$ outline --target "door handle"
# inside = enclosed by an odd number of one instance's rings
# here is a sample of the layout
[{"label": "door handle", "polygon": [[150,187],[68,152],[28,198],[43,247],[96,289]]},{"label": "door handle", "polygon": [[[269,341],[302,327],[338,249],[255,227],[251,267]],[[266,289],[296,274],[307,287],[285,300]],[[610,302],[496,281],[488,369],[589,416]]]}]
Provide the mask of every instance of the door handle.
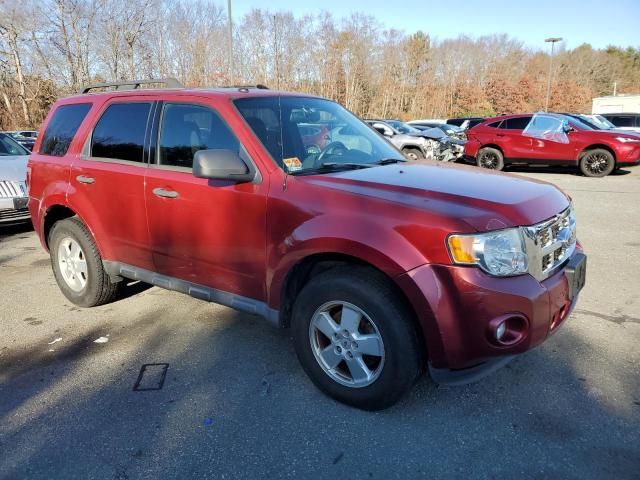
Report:
[{"label": "door handle", "polygon": [[505,134],[499,133],[496,134],[497,137],[501,137],[505,136]]},{"label": "door handle", "polygon": [[94,178],[82,175],[80,175],[76,177],[77,181],[84,184],[91,184],[95,183],[95,179]]},{"label": "door handle", "polygon": [[152,190],[154,191],[153,192],[156,196],[164,198],[177,198],[180,194],[176,191],[167,190],[162,188],[156,188]]}]

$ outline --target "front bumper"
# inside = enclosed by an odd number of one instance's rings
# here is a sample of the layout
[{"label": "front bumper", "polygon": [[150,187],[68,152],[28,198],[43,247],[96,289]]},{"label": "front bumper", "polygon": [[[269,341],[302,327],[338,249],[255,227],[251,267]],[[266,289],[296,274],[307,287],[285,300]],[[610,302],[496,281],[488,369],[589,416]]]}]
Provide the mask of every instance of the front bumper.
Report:
[{"label": "front bumper", "polygon": [[27,205],[27,197],[16,197],[14,198],[0,198],[0,224],[4,225],[6,224],[17,223],[26,221],[30,221],[30,214]]},{"label": "front bumper", "polygon": [[[540,283],[530,275],[506,278],[490,277],[477,268],[447,265],[423,265],[397,278],[398,282],[419,314],[430,361],[430,368],[444,378],[445,371],[451,371],[454,377],[461,377],[455,371],[473,368],[475,372],[472,376],[476,379],[483,375],[477,375],[478,370],[495,371],[495,364],[502,364],[508,358],[526,351],[540,344],[558,329],[574,308],[578,297],[569,300],[569,286],[564,268]],[[516,317],[522,320],[522,335],[515,343],[503,345],[494,339],[495,320],[507,317]],[[574,255],[583,254],[578,248]]]}]

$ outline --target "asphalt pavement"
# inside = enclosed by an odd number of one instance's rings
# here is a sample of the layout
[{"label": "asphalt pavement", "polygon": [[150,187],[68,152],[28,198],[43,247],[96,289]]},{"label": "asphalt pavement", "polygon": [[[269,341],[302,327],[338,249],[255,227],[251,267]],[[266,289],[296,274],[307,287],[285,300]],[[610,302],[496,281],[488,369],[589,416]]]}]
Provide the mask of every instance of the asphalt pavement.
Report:
[{"label": "asphalt pavement", "polygon": [[573,197],[578,217],[578,235],[589,255],[587,283],[574,314],[551,339],[483,381],[465,387],[436,387],[425,375],[406,398],[391,409],[375,413],[360,411],[337,403],[318,392],[298,365],[288,331],[274,329],[261,319],[175,293],[130,283],[124,299],[98,308],[81,310],[65,299],[56,286],[48,258],[30,227],[0,228],[0,478],[86,479],[253,478],[406,479],[410,478],[639,479],[640,470],[640,166],[603,179],[590,179],[560,170],[520,170],[523,174],[555,183]]}]

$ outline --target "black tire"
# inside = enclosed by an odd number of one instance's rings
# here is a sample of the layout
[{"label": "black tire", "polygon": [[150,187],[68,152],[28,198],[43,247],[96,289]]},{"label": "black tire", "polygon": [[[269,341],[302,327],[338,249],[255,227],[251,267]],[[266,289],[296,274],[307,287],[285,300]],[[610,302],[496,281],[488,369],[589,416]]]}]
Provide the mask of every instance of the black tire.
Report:
[{"label": "black tire", "polygon": [[419,148],[407,147],[402,150],[402,153],[410,160],[420,160],[425,159],[425,155],[423,153]]},{"label": "black tire", "polygon": [[596,148],[587,151],[581,156],[579,165],[582,173],[588,177],[603,177],[608,175],[614,171],[616,166],[615,160],[612,154],[608,150]]},{"label": "black tire", "polygon": [[479,150],[476,161],[478,167],[495,170],[503,170],[504,166],[504,157],[501,151],[495,148],[489,147],[484,147]]},{"label": "black tire", "polygon": [[[295,350],[302,366],[315,385],[326,394],[343,403],[365,410],[380,410],[393,405],[409,390],[422,370],[425,361],[417,327],[410,310],[404,301],[394,290],[384,276],[374,270],[362,267],[337,267],[315,277],[302,289],[294,304],[292,320],[292,330]],[[362,310],[374,322],[382,342],[384,351],[383,363],[379,363],[378,376],[369,385],[357,387],[344,385],[333,379],[316,358],[312,344],[310,326],[315,314],[329,302],[345,302]],[[346,361],[343,365],[348,371]]]},{"label": "black tire", "polygon": [[[101,305],[112,301],[117,295],[120,283],[112,282],[103,267],[102,260],[95,243],[89,231],[78,217],[72,217],[55,223],[49,234],[49,246],[51,262],[56,281],[63,294],[74,304],[81,307],[91,307]],[[65,279],[61,270],[59,259],[60,244],[62,240],[72,239],[80,246],[82,255],[86,264],[85,285],[78,291],[71,288]]]}]

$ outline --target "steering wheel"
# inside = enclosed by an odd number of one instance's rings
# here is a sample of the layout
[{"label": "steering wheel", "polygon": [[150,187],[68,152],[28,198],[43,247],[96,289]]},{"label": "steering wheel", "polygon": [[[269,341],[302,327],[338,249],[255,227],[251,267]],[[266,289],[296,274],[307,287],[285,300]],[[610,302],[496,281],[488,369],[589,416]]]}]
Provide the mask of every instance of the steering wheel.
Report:
[{"label": "steering wheel", "polygon": [[316,159],[315,164],[316,167],[321,165],[325,157],[330,155],[337,154],[337,151],[341,150],[346,153],[349,149],[340,141],[333,141],[328,144]]}]

